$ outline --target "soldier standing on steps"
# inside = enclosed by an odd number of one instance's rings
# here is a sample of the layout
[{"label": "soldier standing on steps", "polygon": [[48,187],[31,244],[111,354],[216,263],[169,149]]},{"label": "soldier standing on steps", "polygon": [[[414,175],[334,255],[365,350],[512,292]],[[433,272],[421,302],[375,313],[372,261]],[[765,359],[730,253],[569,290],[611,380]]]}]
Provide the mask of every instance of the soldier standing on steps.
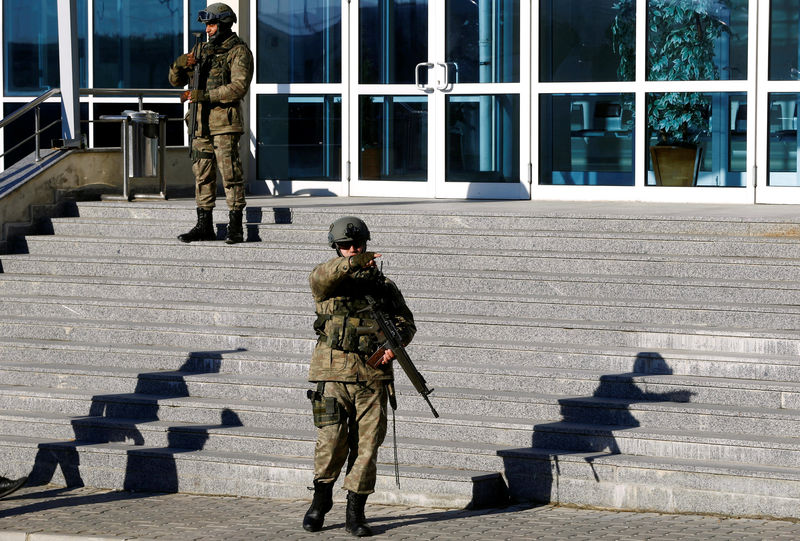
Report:
[{"label": "soldier standing on steps", "polygon": [[184,242],[216,239],[212,216],[216,198],[216,169],[218,165],[222,177],[229,213],[229,222],[226,239],[227,244],[243,242],[242,214],[246,203],[243,173],[238,147],[240,136],[244,132],[240,105],[248,90],[254,71],[253,56],[247,45],[231,28],[237,19],[233,10],[224,3],[214,3],[199,12],[198,20],[206,25],[208,41],[200,45],[199,55],[201,62],[197,63],[197,50],[181,55],[170,67],[169,80],[174,87],[184,87],[191,79],[194,69],[200,69],[198,89],[186,90],[180,100],[197,103],[197,128],[192,144],[192,168],[196,182],[197,224],[189,231],[177,237]]},{"label": "soldier standing on steps", "polygon": [[337,256],[314,267],[309,279],[318,318],[313,326],[319,337],[310,363],[309,380],[317,384],[316,392],[309,391],[314,411],[314,423],[319,428],[314,460],[314,498],[303,520],[303,528],[308,531],[320,531],[325,515],[332,507],[332,490],[345,462],[347,466],[343,487],[347,490],[346,531],[357,537],[373,535],[364,517],[364,508],[368,495],[374,492],[377,472],[377,452],[387,432],[387,400],[393,380],[392,361],[394,354],[388,349],[373,368],[366,361],[378,349],[377,322],[365,318],[366,295],[372,296],[392,318],[405,343],[409,343],[416,331],[413,316],[397,286],[380,272],[375,261],[381,254],[365,251],[370,234],[366,224],[357,217],[343,217],[334,221],[329,230],[328,244],[337,251]]}]

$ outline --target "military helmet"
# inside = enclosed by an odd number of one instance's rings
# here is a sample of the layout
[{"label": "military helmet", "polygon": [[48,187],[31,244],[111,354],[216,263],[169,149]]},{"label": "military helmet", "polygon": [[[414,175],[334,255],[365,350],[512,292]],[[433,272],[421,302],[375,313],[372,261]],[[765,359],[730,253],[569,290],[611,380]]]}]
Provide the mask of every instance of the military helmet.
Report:
[{"label": "military helmet", "polygon": [[329,228],[328,239],[329,244],[332,248],[336,248],[336,244],[351,242],[357,244],[366,243],[370,238],[370,233],[366,224],[363,220],[353,216],[345,216],[334,221]]},{"label": "military helmet", "polygon": [[237,21],[236,13],[227,5],[223,3],[215,3],[206,7],[206,9],[199,11],[198,17],[198,21],[207,24],[221,23],[227,25],[231,25]]}]

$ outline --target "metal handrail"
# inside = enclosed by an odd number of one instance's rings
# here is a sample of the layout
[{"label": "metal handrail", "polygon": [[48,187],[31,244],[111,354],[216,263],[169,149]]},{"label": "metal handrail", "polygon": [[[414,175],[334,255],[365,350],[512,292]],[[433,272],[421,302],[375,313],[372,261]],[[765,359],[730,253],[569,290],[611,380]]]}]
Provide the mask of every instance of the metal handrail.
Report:
[{"label": "metal handrail", "polygon": [[[41,161],[40,142],[40,134],[60,121],[60,118],[43,128],[39,127],[39,106],[49,99],[62,94],[60,88],[52,88],[1,120],[0,121],[0,129],[10,124],[32,110],[36,110],[34,133],[11,148],[0,154],[0,158],[35,137],[35,162]],[[140,89],[118,88],[83,88],[78,90],[81,96],[133,96],[138,97],[139,109],[142,110],[144,97],[178,97],[186,90],[182,89]]]},{"label": "metal handrail", "polygon": [[53,88],[36,98],[25,106],[13,112],[7,117],[0,120],[0,128],[2,128],[6,125],[9,124],[36,107],[48,99],[60,93],[60,88]]}]

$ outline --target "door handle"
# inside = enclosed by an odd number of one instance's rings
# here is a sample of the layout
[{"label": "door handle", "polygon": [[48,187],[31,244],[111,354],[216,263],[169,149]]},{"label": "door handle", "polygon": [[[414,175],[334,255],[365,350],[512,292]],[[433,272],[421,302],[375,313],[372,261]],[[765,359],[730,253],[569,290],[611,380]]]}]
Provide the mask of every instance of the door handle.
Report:
[{"label": "door handle", "polygon": [[415,68],[415,83],[417,88],[425,92],[430,92],[434,89],[429,86],[420,83],[420,68],[423,67],[428,70],[434,67],[434,64],[429,62],[425,62],[421,63],[418,63]]},{"label": "door handle", "polygon": [[437,62],[436,65],[441,66],[444,70],[444,78],[443,83],[437,85],[436,89],[442,91],[447,90],[450,84],[449,81],[449,63]]}]

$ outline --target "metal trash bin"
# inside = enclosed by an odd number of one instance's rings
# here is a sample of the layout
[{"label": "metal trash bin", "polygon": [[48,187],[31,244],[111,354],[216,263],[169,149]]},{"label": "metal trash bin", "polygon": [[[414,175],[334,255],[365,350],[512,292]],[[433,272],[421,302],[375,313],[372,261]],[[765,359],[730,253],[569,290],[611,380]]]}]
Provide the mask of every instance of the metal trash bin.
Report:
[{"label": "metal trash bin", "polygon": [[[101,120],[121,121],[121,146],[123,162],[123,191],[122,196],[104,195],[104,199],[119,199],[123,200],[138,199],[166,199],[166,180],[164,175],[166,140],[166,116],[153,111],[145,110],[124,110],[121,115],[102,115]],[[131,194],[129,190],[129,181],[133,178],[150,178],[159,177],[160,194]]]},{"label": "metal trash bin", "polygon": [[159,113],[147,110],[142,111],[126,110],[122,114],[128,116],[127,129],[128,176],[137,178],[150,177],[157,177],[159,173]]}]

